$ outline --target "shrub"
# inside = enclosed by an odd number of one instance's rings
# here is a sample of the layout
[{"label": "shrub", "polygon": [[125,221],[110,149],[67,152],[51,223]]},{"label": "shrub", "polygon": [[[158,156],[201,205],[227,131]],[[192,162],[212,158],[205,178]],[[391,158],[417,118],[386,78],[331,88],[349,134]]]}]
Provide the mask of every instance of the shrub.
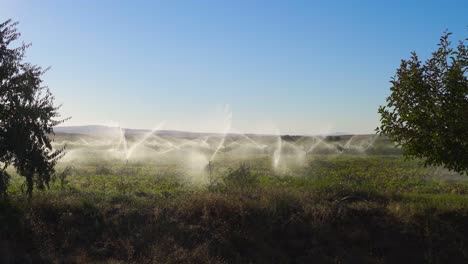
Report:
[{"label": "shrub", "polygon": [[238,190],[243,191],[252,189],[258,186],[259,181],[258,179],[258,175],[252,172],[250,167],[244,163],[242,163],[235,169],[230,168],[224,177],[223,176],[223,181],[227,190]]}]

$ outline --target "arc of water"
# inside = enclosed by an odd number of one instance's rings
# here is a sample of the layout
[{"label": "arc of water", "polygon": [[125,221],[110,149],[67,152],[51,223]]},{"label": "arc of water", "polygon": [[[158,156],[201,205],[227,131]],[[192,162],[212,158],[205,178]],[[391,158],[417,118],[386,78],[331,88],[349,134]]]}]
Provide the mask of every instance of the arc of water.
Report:
[{"label": "arc of water", "polygon": [[281,160],[282,144],[281,134],[280,134],[278,130],[277,135],[278,133],[277,144],[276,149],[273,154],[273,165],[275,169],[278,168],[280,160]]},{"label": "arc of water", "polygon": [[188,140],[177,145],[173,144],[173,143],[166,140],[167,144],[166,145],[170,144],[168,149],[162,151],[156,152],[159,154],[165,154],[171,152],[175,150],[184,150],[182,149],[186,146],[192,146],[192,147],[196,145],[192,140]]},{"label": "arc of water", "polygon": [[90,145],[88,141],[87,142],[84,138],[80,138],[81,142],[85,145]]},{"label": "arc of water", "polygon": [[120,139],[119,146],[120,148],[120,144],[123,144],[124,150],[125,155],[127,159],[128,153],[128,147],[125,134],[125,131],[119,126],[120,135]]},{"label": "arc of water", "polygon": [[229,107],[227,106],[226,105],[225,111],[227,114],[225,120],[225,128],[223,132],[221,141],[220,142],[215,150],[213,154],[209,160],[211,162],[215,157],[218,152],[224,144],[226,137],[227,134],[231,128],[232,118],[232,112],[229,111]]},{"label": "arc of water", "polygon": [[181,143],[176,145],[171,142],[167,142],[170,144],[170,148],[160,152],[157,153],[159,154],[163,154],[168,153],[172,151],[177,150],[183,151],[185,147],[189,146],[192,147],[201,147],[207,149],[211,149],[207,143],[206,142],[206,138],[204,141],[198,142],[198,139],[194,139],[196,140],[185,140],[185,141]]},{"label": "arc of water", "polygon": [[266,146],[264,146],[259,144],[254,140],[246,135],[247,134],[242,133],[239,131],[235,129],[230,128],[232,129],[230,130],[234,132],[232,133],[236,133],[236,136],[239,136],[245,139],[255,145],[257,148],[262,149]]},{"label": "arc of water", "polygon": [[314,137],[314,138],[316,141],[309,149],[306,153],[309,153],[313,151],[319,144],[323,142],[323,140],[317,137]]},{"label": "arc of water", "polygon": [[352,135],[348,141],[347,141],[343,147],[345,149],[349,149],[354,138],[354,134],[353,137]]},{"label": "arc of water", "polygon": [[303,144],[303,141],[305,141],[306,137],[301,137],[301,138],[296,141],[295,141],[291,143],[294,147],[295,148],[300,150],[306,153],[307,154],[306,148]]},{"label": "arc of water", "polygon": [[286,142],[282,143],[286,146],[286,145],[291,147],[293,149],[298,152],[305,152],[302,146],[298,145],[293,142],[284,141]]},{"label": "arc of water", "polygon": [[265,146],[259,144],[255,141],[246,135],[244,134],[240,134],[242,137],[246,139],[252,143],[258,148],[263,149]]},{"label": "arc of water", "polygon": [[119,128],[119,134],[118,138],[119,140],[117,144],[114,149],[114,150],[118,151],[120,148],[122,144],[122,134],[121,136],[122,132],[120,126]]},{"label": "arc of water", "polygon": [[149,132],[145,134],[145,136],[137,142],[131,146],[128,150],[126,157],[127,161],[130,158],[136,148],[143,143],[151,136],[163,126],[165,122],[163,121],[160,123]]},{"label": "arc of water", "polygon": [[207,150],[211,150],[212,149],[209,143],[208,142],[208,141],[210,137],[211,136],[206,136],[205,138],[200,141],[199,146]]},{"label": "arc of water", "polygon": [[171,149],[169,149],[164,150],[156,153],[160,154],[166,154],[170,152],[176,150],[173,148],[169,148]]},{"label": "arc of water", "polygon": [[177,149],[181,149],[187,147],[185,146],[189,146],[193,148],[196,147],[208,149],[212,149],[206,141],[208,140],[208,137],[203,137],[205,138],[186,139],[181,143],[177,145],[176,144]]},{"label": "arc of water", "polygon": [[157,135],[155,135],[153,134],[152,136],[159,140],[163,142],[171,148],[174,149],[179,149],[179,147],[168,140],[165,139]]},{"label": "arc of water", "polygon": [[378,137],[378,135],[374,135],[368,144],[364,149],[364,151],[368,150],[371,146],[372,147]]}]

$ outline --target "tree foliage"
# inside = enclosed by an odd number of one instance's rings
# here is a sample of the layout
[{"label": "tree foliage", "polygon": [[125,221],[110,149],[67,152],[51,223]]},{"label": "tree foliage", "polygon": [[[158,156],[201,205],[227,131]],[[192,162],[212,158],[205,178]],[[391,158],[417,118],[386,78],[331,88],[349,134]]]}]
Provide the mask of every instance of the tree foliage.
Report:
[{"label": "tree foliage", "polygon": [[47,70],[23,61],[25,56],[25,51],[30,46],[23,43],[17,47],[11,47],[20,36],[16,28],[17,23],[12,23],[10,19],[0,24],[0,165],[0,192],[2,196],[6,194],[9,178],[6,168],[11,165],[16,168],[18,173],[26,178],[27,195],[31,197],[34,186],[42,189],[47,186],[51,175],[54,171],[54,166],[63,153],[63,149],[56,150],[52,148],[50,136],[53,132],[53,127],[65,120],[54,120],[59,117],[58,108],[53,103],[54,98],[47,87],[42,86],[41,76]]},{"label": "tree foliage", "polygon": [[402,147],[404,155],[410,158],[419,158],[423,160],[425,165],[444,166],[449,169],[466,174],[468,170],[468,47],[462,40],[454,50],[448,37],[452,34],[447,32],[441,37],[438,48],[426,62],[422,63],[414,51],[409,60],[402,60],[400,67],[391,81],[391,94],[387,99],[387,105],[379,107],[378,111],[381,116],[381,126],[377,128],[377,132],[385,135]]}]

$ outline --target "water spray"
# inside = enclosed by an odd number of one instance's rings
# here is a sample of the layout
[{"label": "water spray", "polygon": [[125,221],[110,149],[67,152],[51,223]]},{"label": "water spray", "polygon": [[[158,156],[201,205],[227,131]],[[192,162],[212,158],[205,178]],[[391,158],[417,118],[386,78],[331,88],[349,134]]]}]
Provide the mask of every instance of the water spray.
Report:
[{"label": "water spray", "polygon": [[227,104],[225,110],[226,115],[225,122],[225,128],[222,135],[222,138],[216,149],[213,154],[209,160],[210,161],[212,161],[215,157],[219,150],[223,147],[226,137],[228,133],[231,128],[232,118],[232,113],[229,109],[229,107]]},{"label": "water spray", "polygon": [[277,144],[276,148],[277,147],[273,154],[273,165],[276,170],[278,168],[281,157],[282,147],[282,142],[281,135],[278,130],[277,134],[278,134]]},{"label": "water spray", "polygon": [[208,165],[207,166],[209,174],[210,182],[213,178],[212,171],[213,168],[212,167],[212,162],[210,161],[208,161]]},{"label": "water spray", "polygon": [[[215,176],[214,162],[216,158],[221,159],[217,154],[224,155],[224,159],[231,157],[238,157],[247,158],[253,155],[264,155],[271,160],[273,169],[277,169],[283,166],[289,166],[292,160],[301,162],[305,161],[309,153],[314,153],[323,148],[329,152],[334,149],[336,153],[343,154],[350,149],[363,152],[372,148],[378,138],[377,136],[369,137],[352,136],[337,143],[330,143],[325,136],[315,136],[309,135],[293,141],[281,136],[280,131],[276,129],[276,133],[271,136],[264,136],[239,133],[231,127],[232,121],[232,111],[226,106],[222,133],[214,134],[201,134],[197,136],[192,135],[188,137],[168,136],[156,132],[164,125],[163,121],[150,131],[127,137],[127,131],[119,125],[115,127],[116,131],[112,138],[96,139],[78,136],[74,145],[82,145],[82,149],[76,147],[70,151],[68,157],[72,154],[73,158],[85,157],[82,151],[89,148],[94,148],[99,151],[105,150],[110,151],[122,162],[123,169],[121,181],[125,180],[123,176],[129,168],[130,159],[157,159],[159,164],[171,162],[183,163],[198,171],[202,170],[211,178]],[[107,152],[101,157],[108,158]],[[143,145],[146,147],[138,148]]]},{"label": "water spray", "polygon": [[136,148],[143,143],[151,136],[155,133],[163,126],[165,122],[163,120],[162,122],[152,129],[152,130],[145,134],[145,136],[140,140],[133,145],[132,146],[128,151],[126,157],[127,161],[130,158]]}]

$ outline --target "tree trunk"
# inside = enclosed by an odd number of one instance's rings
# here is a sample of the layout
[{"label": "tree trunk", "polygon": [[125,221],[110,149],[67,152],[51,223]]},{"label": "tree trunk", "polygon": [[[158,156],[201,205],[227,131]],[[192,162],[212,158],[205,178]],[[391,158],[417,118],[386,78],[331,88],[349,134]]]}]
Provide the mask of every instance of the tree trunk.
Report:
[{"label": "tree trunk", "polygon": [[34,184],[33,178],[34,174],[33,172],[29,172],[26,176],[27,184],[27,194],[29,201],[32,197]]}]

